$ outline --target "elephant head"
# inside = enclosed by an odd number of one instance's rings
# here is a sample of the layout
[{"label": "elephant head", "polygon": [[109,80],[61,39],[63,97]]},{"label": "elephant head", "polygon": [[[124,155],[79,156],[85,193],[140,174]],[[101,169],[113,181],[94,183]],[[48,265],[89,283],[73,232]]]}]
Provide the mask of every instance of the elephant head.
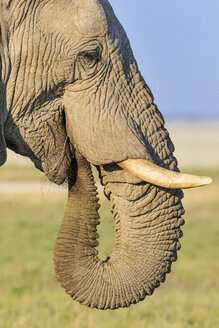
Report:
[{"label": "elephant head", "polygon": [[[114,309],[120,307],[126,307],[143,299],[165,280],[166,273],[170,272],[171,263],[176,260],[180,245],[178,240],[182,235],[180,227],[184,222],[181,217],[183,213],[181,188],[195,186],[209,183],[211,179],[180,174],[173,154],[174,148],[164,124],[164,119],[154,103],[152,94],[139,71],[126,34],[107,0],[28,0],[24,1],[8,0],[0,0],[0,13],[1,32],[0,45],[1,56],[0,67],[1,71],[0,154],[0,164],[6,161],[6,146],[19,153],[30,158],[38,168],[44,172],[52,182],[60,184],[68,178],[69,194],[66,213],[58,235],[55,250],[55,270],[62,285],[71,296],[83,304],[101,309]],[[98,260],[96,248],[98,235],[95,229],[99,221],[97,193],[91,170],[91,163],[98,168],[101,181],[105,188],[105,195],[111,202],[113,217],[115,221],[115,244],[111,256],[104,261]]]}]

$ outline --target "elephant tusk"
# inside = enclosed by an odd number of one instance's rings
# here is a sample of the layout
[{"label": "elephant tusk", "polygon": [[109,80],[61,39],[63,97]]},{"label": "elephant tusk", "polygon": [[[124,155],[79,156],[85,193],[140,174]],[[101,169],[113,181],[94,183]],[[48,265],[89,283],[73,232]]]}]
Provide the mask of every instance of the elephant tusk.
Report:
[{"label": "elephant tusk", "polygon": [[158,186],[171,189],[184,189],[197,187],[207,185],[212,183],[212,179],[208,177],[192,175],[188,174],[184,174],[177,172],[168,170],[158,166],[146,160],[140,159],[129,159],[122,162],[116,163],[123,169],[145,181]]}]

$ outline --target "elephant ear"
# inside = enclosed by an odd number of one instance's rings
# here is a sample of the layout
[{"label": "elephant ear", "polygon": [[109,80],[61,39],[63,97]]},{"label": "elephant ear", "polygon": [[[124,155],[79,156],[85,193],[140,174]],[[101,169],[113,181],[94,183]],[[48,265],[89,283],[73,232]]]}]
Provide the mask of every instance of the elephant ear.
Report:
[{"label": "elephant ear", "polygon": [[7,157],[6,144],[4,134],[4,124],[6,120],[7,116],[7,111],[5,97],[5,76],[3,78],[3,70],[5,75],[6,71],[7,70],[3,68],[5,61],[3,58],[4,47],[7,47],[7,30],[2,15],[1,6],[1,2],[0,5],[0,54],[0,166],[2,166],[6,161]]}]

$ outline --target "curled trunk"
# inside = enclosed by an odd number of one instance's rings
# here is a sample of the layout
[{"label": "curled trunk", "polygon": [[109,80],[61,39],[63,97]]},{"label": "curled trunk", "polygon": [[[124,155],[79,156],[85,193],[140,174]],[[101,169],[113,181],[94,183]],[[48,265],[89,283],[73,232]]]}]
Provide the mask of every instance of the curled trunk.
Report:
[{"label": "curled trunk", "polygon": [[113,216],[115,221],[115,243],[111,257],[103,261],[99,259],[95,247],[98,245],[96,227],[99,222],[97,192],[89,163],[79,154],[77,154],[78,173],[76,182],[69,189],[69,196],[65,216],[58,235],[55,250],[55,267],[58,279],[71,297],[83,304],[100,309],[115,309],[121,307],[125,307],[143,300],[147,295],[151,295],[156,287],[165,280],[166,273],[170,272],[171,263],[176,260],[176,251],[181,248],[178,240],[181,236],[180,226],[185,222],[180,217],[183,211],[180,199],[182,195],[181,191],[162,189],[140,181],[133,182],[131,177],[129,182],[119,181],[111,177],[112,173],[101,171],[106,194],[111,200]]}]

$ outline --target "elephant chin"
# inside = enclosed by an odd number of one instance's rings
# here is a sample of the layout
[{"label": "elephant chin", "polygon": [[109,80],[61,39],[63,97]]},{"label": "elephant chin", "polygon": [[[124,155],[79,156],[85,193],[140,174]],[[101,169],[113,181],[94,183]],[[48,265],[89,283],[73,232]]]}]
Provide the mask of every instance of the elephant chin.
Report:
[{"label": "elephant chin", "polygon": [[181,202],[183,195],[181,190],[169,190],[146,183],[124,171],[116,165],[103,166],[99,168],[102,181],[105,187],[105,193],[111,202],[112,212],[115,223],[115,243],[111,256],[104,261],[100,260],[96,249],[98,236],[96,227],[99,223],[97,192],[90,165],[76,150],[76,159],[72,165],[72,170],[77,172],[76,182],[69,179],[69,193],[66,212],[57,237],[54,260],[57,277],[66,291],[73,299],[78,301],[82,304],[100,309],[115,309],[121,307],[127,307],[144,299],[147,295],[151,295],[156,287],[165,281],[166,273],[170,272],[171,265],[177,258],[177,251],[181,248],[178,239],[183,235],[179,227],[185,223],[181,216],[184,212]]}]

